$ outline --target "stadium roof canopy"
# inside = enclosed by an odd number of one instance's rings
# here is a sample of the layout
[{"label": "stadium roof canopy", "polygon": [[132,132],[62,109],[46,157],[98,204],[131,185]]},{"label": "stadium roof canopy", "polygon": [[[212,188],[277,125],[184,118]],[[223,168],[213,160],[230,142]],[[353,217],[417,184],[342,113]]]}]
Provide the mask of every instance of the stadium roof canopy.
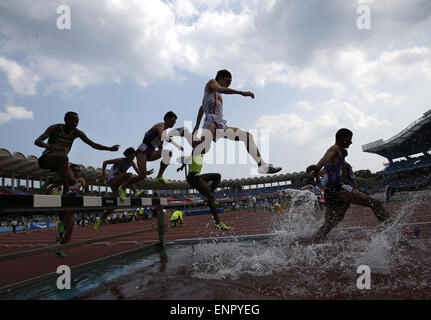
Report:
[{"label": "stadium roof canopy", "polygon": [[[36,156],[32,155],[26,157],[25,155],[19,152],[11,153],[8,149],[0,148],[0,177],[22,179],[27,179],[36,181],[43,180],[49,175],[54,174],[50,171],[39,168]],[[233,179],[222,180],[218,187],[230,187],[251,185],[266,184],[288,181],[305,177],[305,172],[296,173],[291,173],[276,175],[260,176],[251,178]],[[191,189],[187,182],[183,180],[171,180],[171,184],[165,185],[155,181],[152,177],[148,177],[142,182],[137,184],[138,188],[149,190],[166,190]],[[81,171],[90,185],[98,186],[101,175],[101,168],[94,168],[90,166],[86,167],[80,164]]]},{"label": "stadium roof canopy", "polygon": [[431,108],[420,118],[415,121],[410,125],[395,136],[385,141],[381,139],[362,146],[362,150],[365,152],[374,153],[391,160],[416,154],[428,152],[431,148]]}]

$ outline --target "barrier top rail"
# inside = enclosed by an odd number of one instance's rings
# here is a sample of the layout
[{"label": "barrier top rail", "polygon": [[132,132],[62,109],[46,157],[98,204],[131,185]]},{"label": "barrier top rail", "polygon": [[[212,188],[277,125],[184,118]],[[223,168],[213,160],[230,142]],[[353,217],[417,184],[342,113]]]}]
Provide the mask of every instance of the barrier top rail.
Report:
[{"label": "barrier top rail", "polygon": [[0,194],[0,214],[9,213],[25,213],[29,214],[44,211],[70,211],[77,210],[81,211],[88,210],[98,210],[132,208],[137,208],[161,205],[165,206],[168,203],[166,198],[128,198],[124,201],[119,198],[111,198],[95,196],[71,197],[55,195],[4,195]]}]

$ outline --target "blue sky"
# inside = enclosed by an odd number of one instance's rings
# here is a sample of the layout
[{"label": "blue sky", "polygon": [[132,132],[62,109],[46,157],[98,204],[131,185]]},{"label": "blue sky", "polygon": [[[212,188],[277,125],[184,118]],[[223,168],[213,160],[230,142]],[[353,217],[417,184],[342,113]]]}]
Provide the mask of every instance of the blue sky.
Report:
[{"label": "blue sky", "polygon": [[[123,1],[119,0],[71,1],[46,0],[42,1],[17,0],[0,2],[0,146],[14,152],[39,156],[43,150],[32,143],[49,125],[62,122],[65,112],[72,110],[80,114],[79,126],[93,141],[107,145],[121,144],[119,152],[96,151],[77,139],[69,156],[72,162],[100,168],[104,160],[120,157],[127,146],[137,147],[148,129],[163,118],[165,112],[172,110],[178,115],[177,126],[195,121],[205,84],[218,70],[226,68],[233,73],[232,88],[255,92],[255,100],[240,96],[224,95],[224,115],[229,125],[253,131],[258,144],[265,150],[265,160],[283,168],[282,173],[299,172],[319,160],[334,140],[335,132],[342,127],[350,128],[354,133],[348,160],[355,169],[382,170],[386,160],[379,156],[362,152],[361,145],[380,139],[389,139],[431,109],[431,94],[429,87],[431,76],[431,3],[424,0],[339,1],[235,0]],[[241,164],[239,159],[246,151],[243,145],[236,145],[234,163],[206,164],[204,171],[218,171],[226,179],[252,176],[253,160]],[[71,30],[59,30],[57,9],[61,4],[70,7]],[[370,12],[369,29],[358,29],[357,20],[363,15],[356,10],[365,7]],[[165,176],[171,179],[182,179],[182,174],[176,172],[177,164],[167,168]],[[216,153],[226,147],[222,141],[212,146]],[[268,134],[268,144],[263,147],[259,138]],[[158,168],[159,163],[151,163],[150,168]]]}]

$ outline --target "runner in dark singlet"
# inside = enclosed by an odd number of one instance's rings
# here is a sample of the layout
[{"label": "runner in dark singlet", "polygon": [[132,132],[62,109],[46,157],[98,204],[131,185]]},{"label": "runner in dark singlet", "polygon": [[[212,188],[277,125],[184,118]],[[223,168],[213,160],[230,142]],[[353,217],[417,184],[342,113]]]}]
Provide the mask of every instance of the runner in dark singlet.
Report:
[{"label": "runner in dark singlet", "polygon": [[[56,172],[60,177],[64,193],[69,192],[69,185],[75,183],[75,179],[72,171],[69,167],[69,160],[68,155],[75,139],[79,138],[84,142],[93,148],[98,150],[117,151],[120,145],[116,145],[109,147],[95,143],[86,136],[84,132],[80,131],[77,127],[79,120],[78,114],[74,112],[67,112],[64,118],[65,124],[56,124],[51,126],[38,138],[34,141],[35,145],[46,149],[38,160],[39,167],[43,169],[48,169]],[[47,143],[43,142],[48,139]]]},{"label": "runner in dark singlet", "polygon": [[163,151],[163,142],[166,141],[172,144],[181,151],[183,151],[182,147],[176,143],[167,135],[166,130],[172,128],[176,122],[177,118],[176,114],[170,111],[164,115],[164,122],[155,124],[151,129],[146,132],[143,140],[136,152],[137,165],[138,169],[138,175],[134,177],[124,184],[122,188],[129,188],[140,181],[144,180],[147,174],[147,161],[154,161],[162,158],[159,171],[155,180],[168,185],[170,182],[163,178],[163,174],[170,162],[172,155],[172,151]]},{"label": "runner in dark singlet", "polygon": [[[120,186],[124,185],[135,176],[131,173],[127,173],[128,169],[132,166],[136,173],[139,172],[134,160],[136,153],[134,148],[130,147],[124,151],[124,158],[118,158],[104,161],[102,167],[102,181],[106,180],[105,172],[107,165],[112,164],[112,166],[109,172],[107,182],[111,189],[114,197],[118,197],[120,192],[120,198],[121,196],[123,201],[125,196],[124,193],[125,189]],[[131,185],[130,189],[131,188],[136,195],[137,191],[135,185]],[[146,171],[148,175],[153,173],[153,169]]]},{"label": "runner in dark singlet", "polygon": [[352,142],[353,133],[349,130],[344,128],[339,130],[336,135],[336,142],[326,153],[322,159],[315,165],[309,166],[306,170],[306,174],[313,172],[316,178],[319,179],[318,175],[323,165],[327,174],[327,182],[324,194],[326,207],[325,220],[323,225],[311,239],[303,239],[299,242],[308,243],[314,243],[323,239],[344,217],[351,203],[371,208],[377,219],[382,222],[389,223],[391,218],[380,202],[346,183],[345,158],[344,153]]}]

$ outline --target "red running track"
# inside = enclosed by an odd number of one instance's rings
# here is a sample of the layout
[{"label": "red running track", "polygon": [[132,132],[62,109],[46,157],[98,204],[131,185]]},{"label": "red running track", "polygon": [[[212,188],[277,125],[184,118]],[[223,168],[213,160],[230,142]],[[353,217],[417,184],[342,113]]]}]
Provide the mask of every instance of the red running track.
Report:
[{"label": "red running track", "polygon": [[[146,229],[153,227],[155,229],[150,232],[83,246],[76,247],[64,250],[67,255],[64,259],[56,257],[53,252],[34,255],[0,262],[1,267],[0,278],[0,288],[47,274],[54,273],[59,265],[65,264],[71,267],[86,263],[158,241],[157,221],[155,219],[146,221],[100,226],[96,232],[91,226],[83,227],[75,227],[71,242],[74,242]],[[185,226],[174,228],[168,228],[164,238],[168,241],[182,239],[261,234],[272,232],[278,213],[242,211],[219,214],[220,218],[228,225],[233,226],[232,230],[220,231],[214,229],[211,215],[191,216],[185,216]],[[25,250],[30,250],[53,244],[56,236],[56,230],[35,230],[28,233],[26,231],[15,234],[0,234],[0,255],[8,254]],[[345,218],[338,227],[369,226],[374,226],[379,224],[370,209],[356,206],[352,206],[347,213]],[[431,222],[431,201],[426,201],[415,205],[408,221],[422,223]],[[385,205],[388,211],[395,215],[405,203],[390,203]],[[429,239],[431,232],[431,228],[425,228],[420,237]],[[323,212],[319,211],[315,215],[322,216]],[[166,216],[164,223],[168,223]]]}]

